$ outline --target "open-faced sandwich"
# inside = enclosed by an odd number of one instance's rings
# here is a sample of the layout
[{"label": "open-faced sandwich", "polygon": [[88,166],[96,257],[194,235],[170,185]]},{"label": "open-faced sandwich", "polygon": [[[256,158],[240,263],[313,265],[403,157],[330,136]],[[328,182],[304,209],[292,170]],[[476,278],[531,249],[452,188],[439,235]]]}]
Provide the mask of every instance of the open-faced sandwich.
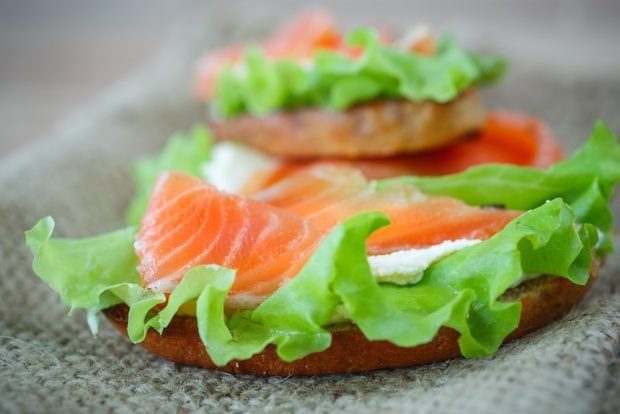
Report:
[{"label": "open-faced sandwich", "polygon": [[[197,127],[187,136],[174,136],[160,155],[136,164],[137,193],[127,215],[132,227],[86,239],[53,239],[54,220],[45,217],[25,234],[34,255],[34,272],[51,286],[69,308],[86,308],[91,329],[96,333],[101,310],[115,327],[152,352],[176,362],[232,372],[265,375],[307,375],[356,372],[428,363],[460,356],[479,357],[494,354],[503,343],[546,325],[569,310],[585,295],[604,256],[612,250],[613,219],[608,204],[620,176],[620,143],[600,121],[594,125],[590,139],[567,160],[543,124],[533,118],[509,113],[483,113],[472,87],[489,78],[492,64],[449,43],[409,35],[409,41],[393,42],[368,30],[356,31],[347,45],[322,14],[310,15],[249,52],[232,48],[206,63],[204,91],[218,119],[210,121],[218,144],[212,144],[208,129]],[[392,110],[403,115],[395,121],[386,150],[379,150],[384,119]],[[434,127],[411,129],[404,125],[412,116],[419,123],[450,124],[437,139]],[[366,130],[355,111],[371,115]],[[353,120],[354,128],[341,130],[337,123]]]}]

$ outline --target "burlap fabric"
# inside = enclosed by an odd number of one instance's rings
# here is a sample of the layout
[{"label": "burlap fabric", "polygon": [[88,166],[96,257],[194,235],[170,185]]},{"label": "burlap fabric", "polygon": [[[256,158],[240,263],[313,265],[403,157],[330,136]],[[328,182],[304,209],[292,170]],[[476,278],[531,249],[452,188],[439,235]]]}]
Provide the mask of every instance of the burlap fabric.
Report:
[{"label": "burlap fabric", "polygon": [[[238,377],[177,365],[161,360],[134,346],[104,323],[99,339],[91,336],[81,313],[69,319],[56,294],[34,276],[30,268],[30,256],[23,244],[23,232],[45,214],[56,217],[58,236],[88,236],[123,226],[122,213],[133,191],[129,176],[129,166],[136,157],[159,149],[170,132],[188,127],[201,117],[202,109],[190,100],[187,77],[197,49],[194,42],[177,42],[154,62],[57,128],[51,137],[0,162],[0,412],[255,412],[259,411],[378,412],[400,411],[478,413],[620,412],[620,259],[612,256],[587,299],[562,320],[534,334],[503,347],[494,357],[475,360],[455,360],[423,367],[393,370],[363,375],[302,378],[268,378]],[[620,78],[611,70],[609,77],[590,78],[517,66],[506,83],[487,94],[488,102],[542,114],[570,149],[582,142],[596,117],[605,118],[617,132],[619,125]],[[218,36],[227,36],[225,28],[219,27]]]}]

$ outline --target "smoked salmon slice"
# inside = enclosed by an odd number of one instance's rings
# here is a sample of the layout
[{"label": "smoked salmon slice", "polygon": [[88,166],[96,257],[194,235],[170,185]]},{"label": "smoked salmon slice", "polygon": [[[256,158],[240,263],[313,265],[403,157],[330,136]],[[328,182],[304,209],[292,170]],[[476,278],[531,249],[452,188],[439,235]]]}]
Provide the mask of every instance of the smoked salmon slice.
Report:
[{"label": "smoked salmon slice", "polygon": [[296,275],[320,240],[322,234],[308,221],[293,213],[253,200],[220,192],[202,180],[180,173],[163,173],[158,179],[136,241],[136,252],[140,260],[139,271],[146,287],[164,291],[171,291],[189,269],[200,264],[215,264],[238,270],[231,293],[267,290],[270,294],[284,281]]},{"label": "smoked salmon slice", "polygon": [[257,195],[255,199],[221,192],[206,182],[184,174],[171,172],[160,174],[134,246],[140,261],[139,269],[144,287],[169,293],[188,270],[199,265],[214,264],[238,270],[230,296],[266,297],[296,275],[324,237],[337,223],[354,214],[370,210],[382,210],[392,219],[392,224],[374,233],[368,241],[369,254],[382,253],[409,247],[433,245],[446,240],[469,238],[485,239],[498,231],[519,213],[495,209],[470,207],[455,199],[425,195],[410,185],[399,185],[379,191],[356,170],[349,168],[320,169],[294,176]]},{"label": "smoked salmon slice", "polygon": [[359,169],[341,166],[319,165],[299,172],[265,190],[255,194],[253,198],[295,213],[309,220],[324,233],[346,218],[363,211],[378,210],[387,214],[391,221],[390,225],[377,231],[368,239],[367,246],[369,254],[381,254],[408,248],[424,247],[440,243],[446,240],[467,239],[486,239],[502,229],[509,222],[518,216],[521,212],[492,208],[471,207],[456,199],[442,196],[429,196],[422,193],[413,184],[400,184],[377,190],[374,183],[366,179]]}]

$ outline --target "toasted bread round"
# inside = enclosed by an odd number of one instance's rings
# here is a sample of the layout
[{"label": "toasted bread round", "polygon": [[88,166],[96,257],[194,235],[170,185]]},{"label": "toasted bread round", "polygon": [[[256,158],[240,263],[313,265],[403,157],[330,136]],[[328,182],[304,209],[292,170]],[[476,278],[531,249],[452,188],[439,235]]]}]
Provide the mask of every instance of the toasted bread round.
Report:
[{"label": "toasted bread round", "polygon": [[[285,362],[278,357],[273,345],[247,360],[231,362],[224,366],[217,366],[211,361],[199,336],[195,318],[175,316],[162,335],[150,329],[141,345],[152,353],[180,364],[203,367],[235,374],[249,374],[265,376],[302,376],[343,373],[354,373],[383,369],[427,364],[461,356],[458,344],[459,332],[443,326],[430,343],[408,348],[398,346],[386,341],[370,341],[353,325],[333,329],[332,345],[327,350],[309,355],[293,362]],[[522,312],[519,327],[507,337],[505,342],[521,337],[548,324],[567,312],[582,299],[591,284],[596,272],[594,269],[589,283],[584,286],[576,285],[562,278],[543,276],[527,282],[507,292],[501,299],[522,301]],[[128,308],[124,305],[119,305],[104,311],[107,318],[120,332],[126,335]]]},{"label": "toasted bread round", "polygon": [[307,108],[278,112],[264,116],[243,115],[229,120],[209,120],[209,124],[217,140],[231,140],[243,143],[271,154],[288,158],[329,157],[379,157],[397,154],[422,152],[440,147],[481,130],[484,123],[484,108],[476,92],[472,90],[447,103],[438,103],[430,101],[414,102],[403,100],[391,100],[375,101],[358,105],[341,112],[318,108]]}]

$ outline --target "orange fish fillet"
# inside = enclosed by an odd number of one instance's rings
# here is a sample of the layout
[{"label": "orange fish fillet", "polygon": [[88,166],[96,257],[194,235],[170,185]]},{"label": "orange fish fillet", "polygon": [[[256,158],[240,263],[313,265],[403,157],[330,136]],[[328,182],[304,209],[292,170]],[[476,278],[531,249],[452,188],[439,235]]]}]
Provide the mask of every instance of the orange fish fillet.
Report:
[{"label": "orange fish fillet", "polygon": [[380,254],[409,248],[430,246],[446,240],[465,239],[486,239],[502,229],[510,221],[519,215],[519,212],[492,208],[471,207],[456,199],[442,196],[429,196],[420,192],[414,185],[401,184],[380,190],[376,189],[373,182],[369,182],[359,170],[349,167],[321,165],[301,171],[254,195],[253,198],[296,213],[310,221],[324,233],[346,218],[362,211],[377,210],[385,212],[391,220],[391,225],[378,230],[368,240],[367,246],[370,254]]},{"label": "orange fish fillet", "polygon": [[215,264],[237,270],[237,276],[231,294],[267,289],[271,293],[284,281],[296,275],[320,240],[322,235],[310,222],[293,213],[253,200],[220,192],[202,180],[178,173],[164,173],[158,179],[136,242],[136,251],[140,261],[139,271],[145,286],[169,291],[191,267],[203,264]]}]

